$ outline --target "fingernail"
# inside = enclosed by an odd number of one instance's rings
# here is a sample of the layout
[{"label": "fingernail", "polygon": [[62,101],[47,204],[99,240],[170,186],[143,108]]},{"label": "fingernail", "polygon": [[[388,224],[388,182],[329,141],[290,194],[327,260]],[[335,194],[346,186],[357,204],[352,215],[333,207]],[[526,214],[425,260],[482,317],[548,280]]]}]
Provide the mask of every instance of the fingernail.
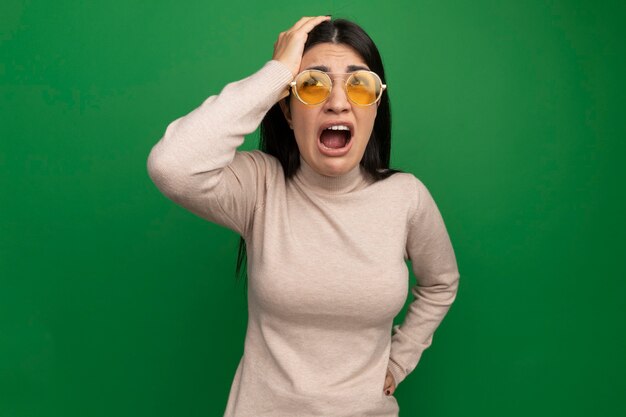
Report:
[{"label": "fingernail", "polygon": [[389,395],[390,394],[390,390],[386,390],[386,395]]}]

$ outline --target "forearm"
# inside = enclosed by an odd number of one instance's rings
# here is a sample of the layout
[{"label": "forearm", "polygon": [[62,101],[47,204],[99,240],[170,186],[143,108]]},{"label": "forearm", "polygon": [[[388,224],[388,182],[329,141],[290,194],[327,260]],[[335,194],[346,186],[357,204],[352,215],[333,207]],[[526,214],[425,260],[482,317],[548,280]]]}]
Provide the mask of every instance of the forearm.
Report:
[{"label": "forearm", "polygon": [[432,344],[433,334],[443,320],[456,297],[459,277],[458,271],[452,270],[446,274],[438,277],[439,284],[427,286],[414,286],[411,291],[414,299],[409,306],[402,324],[393,327],[393,332],[389,368],[398,384],[404,380],[417,366],[424,350]]},{"label": "forearm", "polygon": [[398,384],[411,372],[415,369],[424,350],[432,344],[433,334],[444,318],[456,297],[460,277],[454,251],[441,214],[429,191],[421,181],[416,180],[417,206],[408,226],[406,249],[409,256],[417,283],[411,290],[414,299],[410,304],[402,324],[394,326],[390,354],[389,368]]},{"label": "forearm", "polygon": [[196,109],[170,123],[167,127],[164,135],[152,148],[147,161],[147,167],[149,175],[157,187],[165,194],[171,197],[181,196],[214,187],[220,170],[232,163],[237,148],[243,143],[245,135],[252,133],[259,125],[267,111],[275,104],[284,93],[293,76],[290,70],[280,62],[272,60],[267,62],[260,70],[248,77],[226,85],[218,95],[210,96]]}]

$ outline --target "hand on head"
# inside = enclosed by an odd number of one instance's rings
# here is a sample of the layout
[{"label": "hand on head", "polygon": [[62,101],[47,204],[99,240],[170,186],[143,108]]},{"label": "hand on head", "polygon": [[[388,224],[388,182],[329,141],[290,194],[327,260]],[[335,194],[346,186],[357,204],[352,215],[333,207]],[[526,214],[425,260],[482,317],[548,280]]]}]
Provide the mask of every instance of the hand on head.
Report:
[{"label": "hand on head", "polygon": [[314,27],[323,22],[331,19],[331,16],[318,16],[316,17],[303,17],[288,30],[280,33],[278,39],[274,45],[274,51],[272,59],[279,61],[289,67],[295,77],[298,73],[303,54],[305,44],[309,33]]}]

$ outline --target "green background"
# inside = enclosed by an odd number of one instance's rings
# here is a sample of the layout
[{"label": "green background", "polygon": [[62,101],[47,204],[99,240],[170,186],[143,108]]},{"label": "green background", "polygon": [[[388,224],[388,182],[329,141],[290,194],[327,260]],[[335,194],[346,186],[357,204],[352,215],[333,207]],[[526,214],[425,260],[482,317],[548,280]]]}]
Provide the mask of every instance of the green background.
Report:
[{"label": "green background", "polygon": [[[415,1],[224,2],[32,1],[3,0],[0,13],[0,417],[17,416],[222,416],[234,373],[243,350],[247,314],[244,286],[234,278],[238,234],[188,213],[161,195],[147,175],[146,162],[151,147],[161,138],[168,123],[192,110],[228,83],[252,74],[271,58],[276,37],[303,16],[325,14],[352,19],[363,26],[377,43],[385,64],[393,115],[392,166],[412,172],[429,187],[444,217],[457,257],[461,278],[458,297],[415,371],[399,386],[396,395],[403,416],[625,416],[626,369],[624,180],[626,13],[624,2],[560,1]],[[258,131],[240,148],[256,148]]]}]

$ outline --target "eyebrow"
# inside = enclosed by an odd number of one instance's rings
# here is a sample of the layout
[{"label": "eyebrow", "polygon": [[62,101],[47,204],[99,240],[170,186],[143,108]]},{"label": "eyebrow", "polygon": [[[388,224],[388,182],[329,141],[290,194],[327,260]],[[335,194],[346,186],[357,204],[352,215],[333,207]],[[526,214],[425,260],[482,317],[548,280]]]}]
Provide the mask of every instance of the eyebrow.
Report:
[{"label": "eyebrow", "polygon": [[[365,70],[369,71],[369,68],[366,67],[361,65],[350,65],[346,67],[346,72],[353,72],[359,70]],[[319,66],[312,66],[305,69],[314,69],[326,72],[329,72],[329,68],[327,66],[321,65],[317,65]]]}]

